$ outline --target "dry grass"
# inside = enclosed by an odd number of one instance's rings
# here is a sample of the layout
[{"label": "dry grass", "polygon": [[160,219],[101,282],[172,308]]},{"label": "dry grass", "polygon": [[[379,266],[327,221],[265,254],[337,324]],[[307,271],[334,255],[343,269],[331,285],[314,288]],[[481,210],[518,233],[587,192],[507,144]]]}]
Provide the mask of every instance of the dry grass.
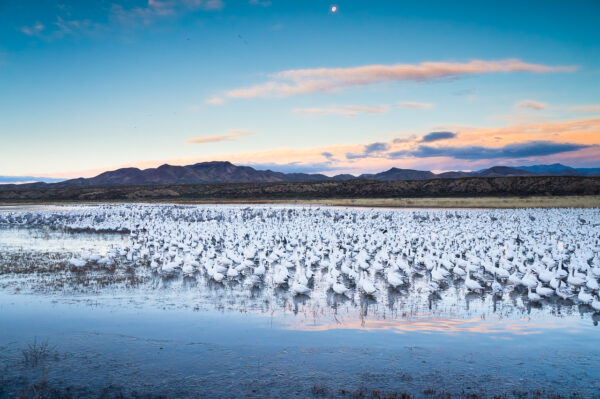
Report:
[{"label": "dry grass", "polygon": [[46,205],[55,204],[85,204],[138,203],[197,204],[284,204],[371,207],[411,208],[554,208],[600,208],[600,196],[594,195],[587,196],[542,196],[520,197],[450,197],[400,198],[342,198],[320,199],[293,199],[271,200],[267,199],[247,200],[154,200],[122,201],[64,201],[42,202],[0,202],[0,206]]},{"label": "dry grass", "polygon": [[248,201],[242,200],[220,201],[169,201],[165,203],[190,204],[291,204],[370,207],[415,208],[600,208],[600,196],[537,196],[535,197],[458,197],[424,198],[361,198],[345,199],[341,198],[306,200],[264,200]]},{"label": "dry grass", "polygon": [[336,199],[321,201],[305,201],[299,203],[319,204],[341,206],[393,207],[408,208],[414,207],[421,208],[600,208],[600,196],[541,196],[539,197],[476,197],[454,198],[397,198],[375,199]]},{"label": "dry grass", "polygon": [[28,344],[27,348],[22,350],[23,360],[26,365],[33,367],[35,367],[42,362],[48,358],[52,356],[57,358],[57,354],[54,347],[50,347],[47,341],[40,342],[39,344],[36,338],[32,344]]},{"label": "dry grass", "polygon": [[137,287],[151,280],[151,276],[146,269],[137,269],[128,264],[116,263],[111,266],[99,266],[95,264],[88,264],[80,269],[69,264],[69,254],[46,252],[37,253],[33,252],[17,252],[15,253],[0,253],[0,280],[3,288],[16,285],[19,280],[12,280],[11,277],[21,277],[20,281],[26,285],[17,284],[15,289],[28,288],[34,291],[42,291],[51,290],[64,291],[68,290],[86,292],[96,291],[104,288],[120,286],[127,288]]}]

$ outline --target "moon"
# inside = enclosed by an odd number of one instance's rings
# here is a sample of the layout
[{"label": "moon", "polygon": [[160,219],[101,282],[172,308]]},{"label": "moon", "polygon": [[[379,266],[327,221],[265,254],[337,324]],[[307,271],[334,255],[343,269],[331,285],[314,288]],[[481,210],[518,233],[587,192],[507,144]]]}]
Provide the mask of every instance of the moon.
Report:
[{"label": "moon", "polygon": [[338,7],[336,5],[332,5],[330,9],[332,13],[336,13],[338,11]]}]

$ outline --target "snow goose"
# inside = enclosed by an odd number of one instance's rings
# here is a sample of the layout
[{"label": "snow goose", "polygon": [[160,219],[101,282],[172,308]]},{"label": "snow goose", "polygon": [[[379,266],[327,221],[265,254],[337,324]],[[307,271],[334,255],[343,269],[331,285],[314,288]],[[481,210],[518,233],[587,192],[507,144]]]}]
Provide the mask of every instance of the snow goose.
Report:
[{"label": "snow goose", "polygon": [[465,284],[466,288],[470,291],[477,292],[483,292],[483,287],[477,281],[472,279],[470,272],[469,274],[468,272],[467,277],[465,280]]},{"label": "snow goose", "polygon": [[387,281],[390,286],[394,288],[396,288],[399,286],[403,285],[404,283],[403,277],[398,273],[394,271],[389,271],[387,274]]},{"label": "snow goose", "polygon": [[599,312],[600,312],[600,298],[599,296],[595,296],[591,304],[591,307],[595,310]]},{"label": "snow goose", "polygon": [[583,287],[581,287],[579,292],[577,296],[577,298],[579,302],[584,304],[588,304],[592,303],[593,299],[594,299],[592,295],[586,292],[585,292]]},{"label": "snow goose", "polygon": [[549,297],[553,295],[554,294],[554,290],[550,288],[544,287],[541,282],[538,282],[538,284],[536,287],[536,293],[544,297]]},{"label": "snow goose", "polygon": [[374,295],[377,290],[373,283],[367,277],[363,276],[364,277],[360,278],[357,284],[358,287],[361,292],[366,295]]},{"label": "snow goose", "polygon": [[343,295],[347,293],[349,291],[348,288],[341,282],[337,281],[332,285],[332,289],[336,294],[341,295]]},{"label": "snow goose", "polygon": [[529,301],[534,302],[538,302],[541,300],[541,296],[538,294],[532,291],[531,287],[528,287],[528,297]]}]

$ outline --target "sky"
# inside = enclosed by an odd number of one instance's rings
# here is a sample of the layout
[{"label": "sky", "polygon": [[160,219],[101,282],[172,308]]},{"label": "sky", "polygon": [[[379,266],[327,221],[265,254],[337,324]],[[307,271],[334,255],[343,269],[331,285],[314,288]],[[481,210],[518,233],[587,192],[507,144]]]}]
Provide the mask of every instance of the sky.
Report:
[{"label": "sky", "polygon": [[600,167],[600,1],[470,1],[172,0],[35,1],[0,0],[0,175],[56,178],[87,177],[121,167],[149,168],[163,164],[184,165],[215,160],[287,172],[372,173],[395,167],[428,170],[477,170],[494,165],[524,165],[561,163],[576,167]]}]

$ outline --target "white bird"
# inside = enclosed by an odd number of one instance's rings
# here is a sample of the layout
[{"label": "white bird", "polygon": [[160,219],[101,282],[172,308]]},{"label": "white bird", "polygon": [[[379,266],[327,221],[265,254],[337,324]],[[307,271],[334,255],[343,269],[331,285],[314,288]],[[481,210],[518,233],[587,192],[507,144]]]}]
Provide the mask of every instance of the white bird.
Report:
[{"label": "white bird", "polygon": [[549,297],[553,295],[554,294],[554,290],[550,288],[544,287],[543,286],[541,282],[539,282],[536,288],[536,293],[544,297]]},{"label": "white bird", "polygon": [[503,292],[503,287],[495,278],[491,285],[493,293],[498,296],[502,296]]},{"label": "white bird", "polygon": [[585,292],[583,287],[581,287],[577,297],[578,301],[584,304],[588,304],[592,303],[593,299],[594,299],[592,295],[586,292]]},{"label": "white bird", "polygon": [[577,287],[585,284],[585,282],[586,282],[584,278],[580,276],[575,274],[575,272],[574,268],[571,268],[569,274],[567,278],[567,283],[572,286]]},{"label": "white bird", "polygon": [[469,291],[478,292],[483,291],[483,287],[475,280],[472,279],[470,273],[468,273],[466,278],[465,281],[465,285]]},{"label": "white bird", "polygon": [[185,263],[182,268],[182,272],[186,275],[190,276],[194,274],[195,270],[194,266],[188,263]]},{"label": "white bird", "polygon": [[541,300],[541,296],[538,294],[532,291],[531,287],[529,287],[528,290],[528,299],[532,302],[537,302]]},{"label": "white bird", "polygon": [[522,282],[521,278],[518,275],[516,269],[509,277],[509,282],[516,286],[521,284]]},{"label": "white bird", "polygon": [[234,267],[230,266],[228,269],[226,274],[229,279],[236,279],[239,275],[239,271]]},{"label": "white bird", "polygon": [[445,278],[445,276],[440,267],[436,266],[431,271],[431,279],[434,281],[439,283],[439,282],[444,280]]},{"label": "white bird", "polygon": [[396,288],[404,284],[404,281],[402,277],[399,273],[392,271],[391,271],[387,273],[387,281],[390,286],[394,288]]},{"label": "white bird", "polygon": [[528,272],[521,280],[521,284],[522,284],[526,287],[530,288],[534,288],[538,285],[538,281],[536,277],[530,272]]},{"label": "white bird", "polygon": [[593,300],[591,304],[591,307],[597,311],[600,312],[600,297],[596,296]]},{"label": "white bird", "polygon": [[225,276],[221,273],[215,270],[213,270],[213,271],[210,275],[210,276],[214,281],[219,283],[223,281],[224,277]]},{"label": "white bird", "polygon": [[452,270],[453,274],[457,277],[459,278],[463,278],[466,274],[466,272],[457,264]]},{"label": "white bird", "polygon": [[264,264],[260,263],[259,266],[254,269],[253,274],[257,276],[262,276],[266,273],[266,269],[264,265]]},{"label": "white bird", "polygon": [[544,269],[543,271],[539,273],[538,278],[543,282],[547,284],[554,278],[554,273],[551,271],[547,269]]},{"label": "white bird", "polygon": [[573,294],[568,287],[564,285],[562,281],[559,280],[558,286],[555,290],[555,292],[558,296],[564,300],[571,298]]},{"label": "white bird", "polygon": [[305,285],[297,281],[294,281],[291,287],[291,291],[296,295],[305,295],[309,294],[311,290]]},{"label": "white bird", "polygon": [[348,292],[348,288],[342,283],[338,281],[339,282],[335,282],[332,287],[333,291],[337,294],[342,295],[346,294]]},{"label": "white bird", "polygon": [[71,258],[69,262],[69,264],[77,268],[79,268],[84,267],[87,263],[84,259]]},{"label": "white bird", "polygon": [[377,290],[373,283],[367,278],[364,278],[364,277],[359,280],[357,285],[360,291],[367,295],[374,295]]},{"label": "white bird", "polygon": [[591,272],[591,270],[588,270],[588,272],[586,280],[586,287],[589,289],[593,291],[598,291],[600,288],[598,282]]}]

